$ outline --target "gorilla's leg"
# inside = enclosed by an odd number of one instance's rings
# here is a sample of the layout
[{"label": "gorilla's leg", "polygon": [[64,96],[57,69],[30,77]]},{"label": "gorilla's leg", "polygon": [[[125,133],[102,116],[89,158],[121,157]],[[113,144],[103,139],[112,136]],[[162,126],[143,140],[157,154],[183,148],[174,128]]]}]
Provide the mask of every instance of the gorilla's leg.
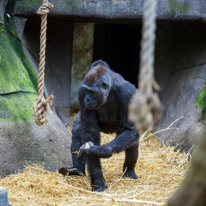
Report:
[{"label": "gorilla's leg", "polygon": [[73,166],[78,169],[79,172],[84,174],[85,176],[85,161],[84,157],[80,156],[78,153],[82,144],[82,141],[80,136],[81,124],[80,115],[78,114],[74,121],[72,132],[72,139],[71,150],[72,156]]},{"label": "gorilla's leg", "polygon": [[87,157],[87,162],[89,174],[91,179],[92,191],[103,192],[106,188],[106,183],[102,173],[101,163],[100,162],[100,158],[96,157]]},{"label": "gorilla's leg", "polygon": [[79,154],[78,153],[80,148],[82,144],[81,140],[79,136],[74,136],[74,134],[72,138],[71,151],[72,155],[73,167],[78,169],[79,172],[84,174],[85,176],[85,158],[83,156],[79,156]]},{"label": "gorilla's leg", "polygon": [[137,161],[138,155],[138,150],[139,144],[137,141],[136,144],[134,144],[129,148],[125,150],[125,160],[123,168],[124,175],[125,177],[129,177],[133,179],[137,179],[137,177],[136,177],[134,169],[135,169],[135,165]]},{"label": "gorilla's leg", "polygon": [[81,156],[78,154],[79,150],[82,145],[82,141],[80,135],[80,126],[81,122],[80,119],[80,115],[78,114],[74,121],[72,132],[72,138],[71,151],[72,155],[73,167],[69,168],[65,168],[65,167],[59,169],[59,173],[63,174],[64,175],[85,175],[85,158],[82,156]]},{"label": "gorilla's leg", "polygon": [[[100,159],[101,158],[95,157],[87,156],[89,157],[84,157],[86,158],[86,162],[88,167],[88,171],[91,179],[92,191],[103,192],[106,188],[106,184],[105,180],[103,176],[101,164]],[[100,134],[98,138],[93,138],[89,140],[93,143],[94,143],[94,146],[99,146],[100,144]]]}]

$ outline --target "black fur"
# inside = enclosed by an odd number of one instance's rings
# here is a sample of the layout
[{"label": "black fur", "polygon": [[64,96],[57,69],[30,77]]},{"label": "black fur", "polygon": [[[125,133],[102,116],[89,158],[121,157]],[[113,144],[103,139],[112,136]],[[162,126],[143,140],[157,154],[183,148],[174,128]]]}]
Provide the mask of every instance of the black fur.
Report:
[{"label": "black fur", "polygon": [[[107,63],[101,60],[98,60],[92,64],[91,69],[86,76],[80,88],[79,93],[80,111],[74,122],[72,133],[72,142],[71,149],[73,161],[73,166],[79,170],[79,172],[85,174],[85,162],[88,166],[88,169],[91,180],[92,187],[94,191],[104,191],[106,184],[101,169],[100,158],[108,158],[112,156],[112,153],[118,153],[125,150],[126,155],[123,170],[125,172],[125,176],[135,179],[137,178],[135,174],[134,169],[138,156],[139,134],[128,120],[128,105],[132,96],[136,93],[136,89],[132,84],[125,80],[124,80],[122,76],[112,71],[109,67]],[[117,134],[116,138],[107,144],[100,146],[100,131],[107,133],[111,133],[116,132]],[[94,145],[87,149],[84,144],[91,141]],[[79,158],[75,152],[80,150],[81,155]]]}]

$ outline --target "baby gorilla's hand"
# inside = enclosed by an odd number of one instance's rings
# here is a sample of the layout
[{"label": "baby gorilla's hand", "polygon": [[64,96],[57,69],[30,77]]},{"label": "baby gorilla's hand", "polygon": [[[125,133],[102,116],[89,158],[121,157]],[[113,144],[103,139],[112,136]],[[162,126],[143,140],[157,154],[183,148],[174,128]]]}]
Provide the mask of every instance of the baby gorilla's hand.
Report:
[{"label": "baby gorilla's hand", "polygon": [[106,145],[99,146],[95,145],[91,142],[88,142],[86,143],[80,147],[80,154],[86,156],[91,156],[103,158],[108,158],[112,156],[112,148]]}]

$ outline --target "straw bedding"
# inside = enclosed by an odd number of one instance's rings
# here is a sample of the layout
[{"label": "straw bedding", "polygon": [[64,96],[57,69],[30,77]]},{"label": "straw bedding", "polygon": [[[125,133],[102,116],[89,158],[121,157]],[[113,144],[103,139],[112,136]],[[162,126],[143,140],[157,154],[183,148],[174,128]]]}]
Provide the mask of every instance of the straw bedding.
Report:
[{"label": "straw bedding", "polygon": [[[91,192],[90,182],[88,177],[75,177],[77,176],[64,177],[56,172],[49,172],[43,169],[43,166],[38,165],[28,166],[24,169],[23,173],[14,174],[0,180],[0,185],[8,188],[10,202],[15,206],[26,206],[30,205],[35,206],[44,206],[89,205],[156,205],[165,205],[169,196],[173,193],[185,176],[185,172],[189,165],[188,158],[188,154],[177,152],[175,152],[173,147],[162,146],[157,139],[152,137],[141,139],[140,145],[139,158],[136,167],[136,173],[138,177],[138,180],[132,180],[128,178],[122,178],[122,167],[124,160],[124,152],[114,155],[109,159],[102,159],[103,172],[107,183],[108,189],[102,193],[97,193]],[[107,142],[115,137],[113,135],[102,134],[102,143]]]}]

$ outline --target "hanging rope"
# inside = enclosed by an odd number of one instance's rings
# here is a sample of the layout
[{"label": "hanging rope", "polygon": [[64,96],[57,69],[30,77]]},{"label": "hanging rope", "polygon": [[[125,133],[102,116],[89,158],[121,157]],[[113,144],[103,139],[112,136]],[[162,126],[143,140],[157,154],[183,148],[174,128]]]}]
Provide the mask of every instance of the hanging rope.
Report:
[{"label": "hanging rope", "polygon": [[48,122],[47,118],[47,114],[49,107],[49,103],[53,100],[53,96],[49,96],[46,100],[43,95],[44,85],[44,80],[45,62],[46,44],[46,40],[47,20],[47,13],[48,15],[50,9],[53,8],[53,5],[46,0],[43,0],[43,4],[42,5],[38,10],[37,13],[42,16],[41,17],[40,45],[40,57],[38,81],[38,97],[35,102],[34,109],[34,116],[36,124],[40,126],[44,124],[46,122]]},{"label": "hanging rope", "polygon": [[144,132],[152,128],[153,124],[157,120],[160,113],[161,108],[161,104],[157,94],[153,91],[161,89],[155,81],[154,76],[154,59],[155,39],[156,21],[155,23],[156,17],[156,0],[144,0],[143,11],[143,17],[142,38],[141,43],[140,64],[139,85],[139,89],[133,97],[129,109],[129,119],[134,123],[136,128],[141,132]]}]

